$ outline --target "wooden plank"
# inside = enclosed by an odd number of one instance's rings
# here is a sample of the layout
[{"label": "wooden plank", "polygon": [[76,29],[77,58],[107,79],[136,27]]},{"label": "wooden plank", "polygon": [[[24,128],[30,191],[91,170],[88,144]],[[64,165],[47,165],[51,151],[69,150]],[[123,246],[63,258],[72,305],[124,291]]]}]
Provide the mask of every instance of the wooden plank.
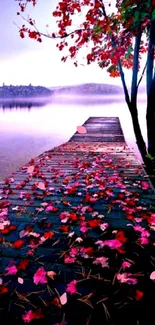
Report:
[{"label": "wooden plank", "polygon": [[[18,325],[23,325],[22,315],[31,310],[35,311],[40,308],[45,318],[36,320],[36,324],[47,325],[64,324],[64,314],[66,325],[83,325],[110,324],[105,316],[103,305],[110,310],[114,325],[137,325],[137,321],[146,308],[148,318],[150,299],[154,304],[153,282],[149,282],[150,273],[154,270],[154,265],[150,261],[154,245],[143,245],[140,241],[141,232],[132,232],[135,225],[143,227],[149,232],[152,243],[155,239],[154,230],[150,228],[150,221],[155,212],[155,192],[144,169],[132,150],[127,147],[118,117],[90,117],[84,124],[88,133],[83,135],[76,132],[67,143],[46,152],[37,157],[21,168],[7,179],[0,182],[0,278],[4,285],[8,289],[8,293],[0,294],[0,318],[2,325],[9,322]],[[123,261],[130,261],[132,265],[129,271],[138,282],[138,290],[145,291],[145,304],[136,315],[136,323],[134,318],[137,301],[135,297],[135,286],[127,284],[119,284],[116,276],[118,272],[127,274],[128,270],[121,269]],[[78,294],[67,294],[68,301],[65,307],[60,305],[60,297],[66,292],[67,284],[76,279]],[[34,284],[34,275],[40,267],[44,269],[46,277],[48,284]],[[95,242],[102,242],[112,239],[117,240],[121,247],[108,248],[104,246],[100,249]],[[110,268],[102,267],[102,265],[97,258],[109,257]],[[121,308],[114,307],[121,300],[129,309],[124,315]],[[15,265],[17,269],[17,274],[6,274],[6,268]],[[19,270],[19,263],[26,259],[29,264],[25,270]],[[47,276],[46,271],[57,272],[54,280]],[[20,248],[13,247],[15,243],[19,241],[24,241]],[[34,165],[34,171],[29,175],[27,168]],[[152,324],[147,319],[147,324],[139,321],[138,325]],[[9,226],[2,223],[3,219],[10,222]],[[52,211],[47,211],[49,206],[56,209]],[[124,231],[126,242],[120,232]],[[62,230],[62,226],[67,227],[68,231]],[[38,188],[40,182],[44,189]],[[70,263],[64,261],[69,257]],[[66,220],[62,217],[65,211]],[[24,281],[21,286],[19,279]],[[108,223],[108,228],[103,229]],[[144,231],[143,236],[148,235]],[[120,297],[116,297],[119,291]],[[99,224],[94,226],[94,222]],[[100,300],[102,305],[100,310]],[[10,224],[13,228],[9,228]]]}]

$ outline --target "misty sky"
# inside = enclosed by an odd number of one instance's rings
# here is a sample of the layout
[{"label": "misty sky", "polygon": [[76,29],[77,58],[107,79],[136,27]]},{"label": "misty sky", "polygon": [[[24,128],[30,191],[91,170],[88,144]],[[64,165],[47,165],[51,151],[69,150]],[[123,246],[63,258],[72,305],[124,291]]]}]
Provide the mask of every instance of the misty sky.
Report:
[{"label": "misty sky", "polygon": [[[102,70],[95,64],[83,67],[82,66],[75,68],[72,60],[65,63],[61,62],[62,53],[56,47],[56,41],[44,38],[42,44],[29,39],[21,39],[19,36],[18,29],[13,22],[16,22],[20,27],[23,22],[21,18],[16,14],[18,10],[18,0],[0,0],[0,80],[0,86],[3,82],[6,84],[12,84],[16,85],[23,84],[43,85],[48,87],[53,86],[74,84],[86,82],[93,82],[119,84],[121,83],[119,78],[110,78],[104,69]],[[56,27],[52,13],[55,8],[58,1],[56,0],[38,0],[38,5],[34,8],[30,5],[28,5],[28,13],[36,20],[38,29],[45,32],[46,30],[46,24],[50,25],[50,31],[55,31]],[[129,82],[131,78],[131,72],[127,72],[127,82]],[[25,17],[28,17],[25,12]],[[143,65],[146,64],[144,60]]]}]

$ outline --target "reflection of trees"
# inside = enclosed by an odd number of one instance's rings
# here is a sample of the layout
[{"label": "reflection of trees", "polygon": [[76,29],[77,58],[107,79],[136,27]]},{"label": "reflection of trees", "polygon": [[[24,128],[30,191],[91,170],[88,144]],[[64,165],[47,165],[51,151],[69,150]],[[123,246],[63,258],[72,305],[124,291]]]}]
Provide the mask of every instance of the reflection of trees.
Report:
[{"label": "reflection of trees", "polygon": [[0,102],[0,108],[7,109],[11,109],[9,110],[16,108],[16,111],[19,107],[19,109],[26,108],[29,110],[31,110],[31,108],[36,107],[41,107],[45,106],[46,103],[44,102],[25,102],[27,101],[23,102],[24,101],[20,102],[19,101],[17,102],[12,102],[6,101],[8,102]]}]

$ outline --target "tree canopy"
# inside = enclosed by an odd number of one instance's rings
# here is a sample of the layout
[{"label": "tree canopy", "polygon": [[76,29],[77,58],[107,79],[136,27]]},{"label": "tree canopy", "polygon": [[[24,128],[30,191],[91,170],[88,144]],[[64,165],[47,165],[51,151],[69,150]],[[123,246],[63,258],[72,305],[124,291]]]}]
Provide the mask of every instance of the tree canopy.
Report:
[{"label": "tree canopy", "polygon": [[[155,86],[154,60],[155,56],[155,0],[116,0],[112,1],[98,0],[60,0],[52,14],[56,20],[57,30],[45,33],[37,29],[37,23],[31,18],[25,18],[23,14],[28,4],[37,5],[37,0],[19,0],[20,11],[17,14],[22,16],[25,23],[18,29],[22,39],[27,36],[41,43],[44,36],[46,37],[58,40],[57,45],[58,49],[64,52],[61,59],[64,63],[69,58],[73,60],[75,66],[77,67],[79,63],[79,59],[78,55],[81,49],[85,49],[85,55],[86,63],[89,64],[96,62],[101,69],[105,68],[111,77],[120,77],[122,82],[126,102],[130,111],[137,143],[144,159],[147,153],[146,146],[140,128],[138,119],[137,102],[137,97],[138,87],[143,77],[146,69],[147,97],[147,108],[148,150],[150,154],[155,156],[154,131],[151,126],[152,122],[155,118],[154,110],[152,109]],[[132,70],[131,94],[129,94],[125,79],[124,68]],[[143,68],[141,65],[142,57],[146,52],[147,58]],[[113,10],[107,10],[113,4],[115,5]],[[141,68],[143,69],[139,77],[138,74]]]},{"label": "tree canopy", "polygon": [[[85,45],[87,48],[86,60],[88,65],[89,64],[96,61],[101,68],[106,68],[111,77],[120,77],[119,62],[120,60],[122,67],[129,69],[133,67],[134,52],[133,43],[133,37],[145,33],[146,39],[141,39],[139,53],[139,69],[140,67],[141,54],[148,52],[148,44],[147,39],[150,22],[153,19],[155,19],[155,1],[117,0],[115,2],[115,12],[109,13],[106,12],[107,1],[101,0],[97,0],[93,1],[89,0],[65,0],[59,2],[52,14],[56,18],[57,26],[57,31],[49,32],[45,34],[40,31],[38,31],[36,23],[32,18],[26,19],[27,24],[22,25],[19,31],[22,38],[24,38],[26,33],[31,38],[39,42],[42,42],[42,36],[59,39],[57,46],[61,52],[63,49],[68,48],[68,53],[62,56],[62,61],[66,62],[68,58],[74,59],[74,65],[78,66],[77,54]],[[19,14],[25,11],[27,4],[30,3],[34,6],[37,4],[37,0],[28,0],[24,2],[22,1],[19,2],[20,10]],[[73,25],[75,20],[78,21],[76,28]],[[111,2],[109,2],[108,6],[111,6]]]}]

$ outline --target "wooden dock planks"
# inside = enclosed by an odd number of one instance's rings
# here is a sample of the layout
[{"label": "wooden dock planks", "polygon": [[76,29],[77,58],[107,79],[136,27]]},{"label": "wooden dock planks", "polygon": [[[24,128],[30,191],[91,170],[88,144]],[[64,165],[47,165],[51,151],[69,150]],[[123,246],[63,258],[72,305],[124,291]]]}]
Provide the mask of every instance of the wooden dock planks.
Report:
[{"label": "wooden dock planks", "polygon": [[[136,290],[145,291],[145,284],[139,275],[133,277],[139,286],[125,284],[125,288],[115,277],[117,273],[127,272],[120,268],[124,260],[131,263],[131,273],[146,273],[144,278],[149,276],[154,267],[150,262],[150,256],[154,254],[154,234],[155,194],[151,184],[143,168],[132,150],[126,145],[118,117],[101,118],[91,117],[83,124],[88,132],[84,135],[75,133],[71,139],[66,143],[40,155],[19,170],[12,176],[0,183],[0,277],[1,281],[0,290],[0,319],[2,325],[11,320],[17,325],[22,324],[32,317],[34,324],[89,325],[102,324],[129,325],[145,325],[145,310],[148,318],[148,313],[155,292],[149,291],[149,305],[147,292],[145,307],[140,313],[138,307],[135,318]],[[104,255],[111,263],[108,267],[103,266],[100,260]],[[69,282],[73,283],[67,294],[67,300],[65,304],[62,298],[67,289]],[[101,243],[110,240],[115,242],[106,242],[115,247],[100,247]],[[142,243],[146,241],[151,233],[152,247]],[[142,232],[141,228],[133,232],[134,225],[144,227],[148,233]],[[35,273],[41,270],[37,280],[44,283],[35,283]],[[154,282],[146,280],[148,288],[153,288]],[[125,307],[117,308],[122,299]],[[49,277],[46,272],[55,272]],[[27,172],[30,165],[33,172]],[[74,293],[76,286],[78,294]],[[105,300],[105,305],[99,303]],[[142,307],[141,300],[138,306]]]}]

